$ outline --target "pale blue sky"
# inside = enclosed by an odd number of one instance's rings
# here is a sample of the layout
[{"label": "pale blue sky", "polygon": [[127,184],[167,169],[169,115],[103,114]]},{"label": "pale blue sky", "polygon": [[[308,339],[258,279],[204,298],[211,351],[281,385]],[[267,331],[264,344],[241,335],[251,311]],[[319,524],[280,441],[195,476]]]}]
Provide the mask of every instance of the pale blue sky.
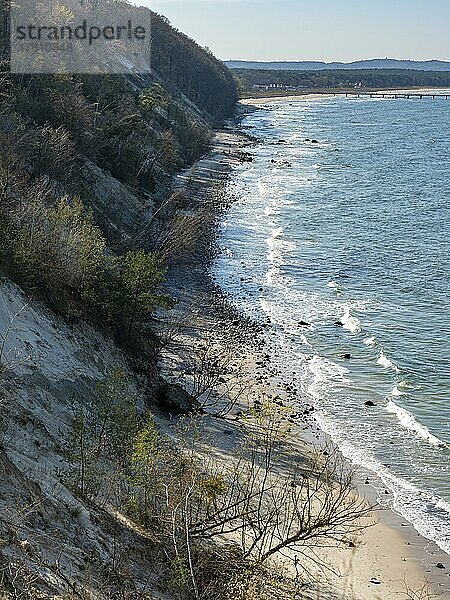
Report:
[{"label": "pale blue sky", "polygon": [[436,59],[450,60],[450,0],[246,0],[134,0],[136,4],[145,5],[168,17],[172,24],[195,39],[203,46],[209,46],[216,55],[223,59],[288,60],[338,60],[347,61],[368,58]]}]

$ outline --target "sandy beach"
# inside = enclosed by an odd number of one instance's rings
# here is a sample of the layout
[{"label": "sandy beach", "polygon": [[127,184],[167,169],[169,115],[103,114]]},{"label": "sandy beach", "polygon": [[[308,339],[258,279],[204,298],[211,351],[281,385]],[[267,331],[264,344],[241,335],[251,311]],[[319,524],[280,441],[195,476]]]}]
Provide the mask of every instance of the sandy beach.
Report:
[{"label": "sandy beach", "polygon": [[[301,94],[273,96],[252,98],[246,98],[239,101],[242,106],[250,106],[259,107],[272,103],[313,101],[324,100],[339,97],[346,97],[344,93],[335,94],[333,93],[308,93]],[[411,88],[409,89],[392,89],[378,90],[369,92],[364,90],[360,90],[361,94],[370,93],[382,96],[384,94],[428,94],[445,95],[450,94],[450,89],[422,88]],[[348,96],[350,99],[355,97],[359,90],[355,89]]]},{"label": "sandy beach", "polygon": [[[431,597],[450,598],[449,557],[434,544],[419,535],[402,517],[389,510],[378,510],[373,512],[373,520],[376,524],[362,532],[351,546],[343,547],[330,542],[329,548],[315,549],[323,566],[319,567],[316,561],[311,562],[311,588],[305,598],[328,597],[359,600],[383,600],[391,598],[419,598],[424,600]],[[187,351],[202,339],[214,344],[219,353],[231,349],[239,363],[241,376],[258,395],[279,395],[287,407],[298,410],[298,399],[295,392],[287,391],[286,382],[271,364],[267,354],[268,338],[267,330],[240,318],[235,309],[222,294],[209,275],[209,262],[214,252],[209,252],[209,259],[203,259],[206,248],[214,248],[214,230],[205,233],[204,248],[188,260],[171,268],[169,272],[169,282],[172,293],[180,300],[177,310],[180,315],[190,314],[189,319],[175,350],[171,350],[164,358],[168,377],[177,378],[177,373],[182,371]],[[208,202],[214,202],[219,217],[233,199],[226,195],[226,181],[233,169],[244,162],[243,156],[251,150],[252,141],[234,128],[218,132],[213,151],[177,178],[175,188],[184,192],[191,202],[194,211]],[[213,453],[225,460],[239,437],[243,425],[234,413],[222,420],[205,416],[204,425],[209,434],[204,452]],[[313,451],[311,440],[324,439],[313,420],[294,419],[287,445],[292,456]],[[373,504],[376,500],[375,488],[360,486],[360,492]],[[241,105],[257,106],[263,103],[277,101],[272,99],[242,100]],[[282,100],[307,100],[324,97],[320,96],[290,97]],[[415,590],[416,595],[407,595],[407,588]],[[246,409],[245,402],[238,407],[240,413]],[[445,569],[437,568],[438,563],[443,563]],[[331,595],[325,597],[326,589]]]}]

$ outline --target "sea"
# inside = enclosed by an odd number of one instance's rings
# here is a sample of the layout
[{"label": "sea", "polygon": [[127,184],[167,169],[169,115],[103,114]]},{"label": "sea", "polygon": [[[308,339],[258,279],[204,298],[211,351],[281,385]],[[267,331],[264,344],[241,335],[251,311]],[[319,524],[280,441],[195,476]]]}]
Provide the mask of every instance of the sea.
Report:
[{"label": "sea", "polygon": [[314,404],[316,422],[347,458],[375,484],[380,501],[414,525],[417,531],[450,554],[450,101],[443,98],[401,99],[327,97],[318,100],[284,101],[268,104],[249,113],[242,121],[242,129],[260,141],[249,149],[254,160],[239,167],[231,178],[228,191],[235,199],[223,222],[218,240],[219,252],[212,273],[223,290],[244,314],[270,326],[273,358],[294,379],[299,391],[298,402]]}]

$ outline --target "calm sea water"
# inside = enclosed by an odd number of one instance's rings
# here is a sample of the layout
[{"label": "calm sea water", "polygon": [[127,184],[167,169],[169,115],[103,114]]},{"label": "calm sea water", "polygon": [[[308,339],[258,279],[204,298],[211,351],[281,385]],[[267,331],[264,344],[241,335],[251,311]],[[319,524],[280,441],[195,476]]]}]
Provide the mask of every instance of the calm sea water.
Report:
[{"label": "calm sea water", "polygon": [[[229,211],[219,242],[223,250],[213,270],[223,288],[245,312],[262,321],[269,317],[277,340],[279,359],[287,371],[294,373],[305,400],[314,402],[318,422],[353,462],[376,474],[381,498],[414,524],[417,530],[450,552],[450,100],[420,100],[338,99],[274,104],[245,118],[242,127],[262,140],[253,150],[254,162],[239,169],[229,185],[238,199]],[[370,409],[364,405],[369,399],[376,405]],[[387,487],[392,494],[381,495]]]}]

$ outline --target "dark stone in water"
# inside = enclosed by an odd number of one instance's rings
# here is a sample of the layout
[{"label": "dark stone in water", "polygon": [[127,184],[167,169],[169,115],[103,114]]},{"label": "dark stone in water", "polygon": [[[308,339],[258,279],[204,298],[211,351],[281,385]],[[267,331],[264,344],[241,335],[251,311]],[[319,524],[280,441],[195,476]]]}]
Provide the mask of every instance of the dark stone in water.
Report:
[{"label": "dark stone in water", "polygon": [[370,407],[374,407],[376,406],[374,402],[370,400],[365,402],[365,406]]},{"label": "dark stone in water", "polygon": [[441,563],[437,563],[436,566],[437,568],[441,569],[445,569],[445,566]]},{"label": "dark stone in water", "polygon": [[345,326],[344,325],[342,322],[343,321],[335,321],[335,325],[341,327]]},{"label": "dark stone in water", "polygon": [[310,325],[309,323],[303,320],[302,319],[299,323],[299,326],[305,327],[309,327]]},{"label": "dark stone in water", "polygon": [[351,359],[351,354],[349,353],[345,353],[343,356],[344,359],[349,360]]},{"label": "dark stone in water", "polygon": [[311,143],[318,144],[319,143],[318,140],[313,139],[312,138]]}]

